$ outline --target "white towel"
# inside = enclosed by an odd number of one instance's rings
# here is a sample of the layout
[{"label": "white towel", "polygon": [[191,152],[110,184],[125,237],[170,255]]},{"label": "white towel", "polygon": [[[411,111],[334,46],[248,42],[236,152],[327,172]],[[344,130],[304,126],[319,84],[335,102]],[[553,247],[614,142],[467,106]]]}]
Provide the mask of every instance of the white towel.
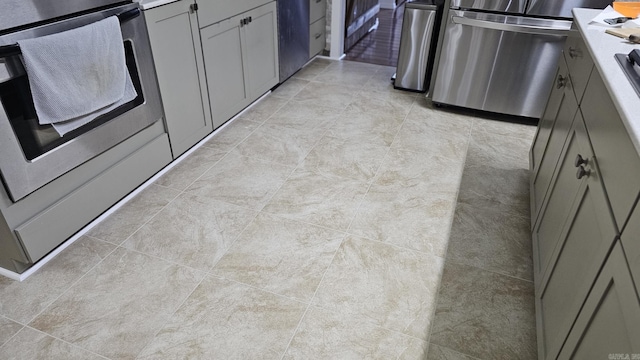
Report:
[{"label": "white towel", "polygon": [[133,99],[137,96],[126,66],[122,35],[117,17],[113,16],[106,19],[76,29],[32,39],[22,40],[18,42],[21,49],[23,60],[28,76],[36,112],[40,124],[51,124],[62,135],[91,121],[97,117]]}]

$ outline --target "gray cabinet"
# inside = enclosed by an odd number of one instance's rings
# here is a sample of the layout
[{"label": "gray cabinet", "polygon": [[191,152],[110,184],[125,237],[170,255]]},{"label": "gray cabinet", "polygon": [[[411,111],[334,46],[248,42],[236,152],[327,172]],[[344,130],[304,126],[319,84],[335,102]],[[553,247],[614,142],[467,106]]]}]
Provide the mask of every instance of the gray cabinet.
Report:
[{"label": "gray cabinet", "polygon": [[619,354],[631,359],[640,352],[640,302],[637,296],[621,246],[618,242],[613,249],[607,261],[591,291],[558,359],[569,359],[592,360],[610,359],[612,354]]},{"label": "gray cabinet", "polygon": [[[599,271],[616,236],[617,231],[612,219],[595,157],[592,151],[582,117],[578,114],[571,129],[553,181],[548,191],[548,200],[533,234],[534,257],[536,265],[536,306],[540,335],[538,339],[539,343],[540,359],[555,359]],[[586,163],[576,167],[575,159],[582,158]]]},{"label": "gray cabinet", "polygon": [[309,0],[310,4],[309,17],[309,57],[312,58],[323,50],[324,50],[326,41],[326,21],[325,17],[326,13],[326,0]]},{"label": "gray cabinet", "polygon": [[204,62],[201,49],[199,28],[193,0],[182,0],[145,11],[145,17],[148,29],[165,115],[165,119],[174,159],[179,156],[213,130],[204,70]]},{"label": "gray cabinet", "polygon": [[276,6],[275,1],[208,26],[201,30],[202,44],[213,118],[214,128],[219,126],[235,115],[278,83],[278,54],[277,49]]},{"label": "gray cabinet", "polygon": [[640,213],[629,220],[632,209],[640,192],[640,160],[609,94],[582,40],[573,32],[568,40],[556,74],[556,86],[550,98],[530,152],[532,228],[538,340],[538,358],[543,359],[606,359],[611,354],[639,354],[640,336],[637,326],[640,321],[640,306],[637,293],[638,281],[634,283],[632,273],[640,272]]}]

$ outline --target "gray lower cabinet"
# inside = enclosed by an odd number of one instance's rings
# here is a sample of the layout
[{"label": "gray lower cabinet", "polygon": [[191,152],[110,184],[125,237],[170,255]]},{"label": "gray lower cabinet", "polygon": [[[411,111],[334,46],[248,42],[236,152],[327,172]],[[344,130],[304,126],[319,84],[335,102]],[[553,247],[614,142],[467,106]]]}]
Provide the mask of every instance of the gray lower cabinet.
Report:
[{"label": "gray lower cabinet", "polygon": [[[548,199],[533,234],[533,243],[536,274],[535,279],[539,350],[541,359],[555,359],[601,267],[616,236],[617,230],[614,224],[601,180],[598,166],[592,152],[585,126],[581,117],[578,113],[565,145],[565,150],[560,158],[556,175],[548,191]],[[577,167],[575,162],[576,158],[582,158],[587,163]]]},{"label": "gray lower cabinet", "polygon": [[612,100],[581,39],[575,37],[575,31],[567,42],[556,76],[556,82],[530,152],[532,231],[538,348],[538,359],[608,359],[610,354],[640,354],[640,334],[637,326],[640,322],[640,306],[637,293],[640,268],[640,214],[630,216],[640,192],[640,160]]},{"label": "gray lower cabinet", "polygon": [[274,1],[267,4],[233,17],[221,21],[201,29],[202,45],[207,76],[214,128],[221,125],[277,84],[279,80],[278,63],[276,5]]},{"label": "gray lower cabinet", "polygon": [[627,264],[622,248],[617,242],[593,287],[574,326],[558,359],[569,359],[592,360],[611,359],[614,354],[620,355],[620,359],[632,359],[636,356],[640,356],[640,304]]},{"label": "gray lower cabinet", "polygon": [[198,22],[193,0],[182,0],[145,11],[145,15],[165,114],[165,120],[170,140],[173,157],[177,157],[210,133],[213,129],[204,69],[204,62],[201,49]]}]

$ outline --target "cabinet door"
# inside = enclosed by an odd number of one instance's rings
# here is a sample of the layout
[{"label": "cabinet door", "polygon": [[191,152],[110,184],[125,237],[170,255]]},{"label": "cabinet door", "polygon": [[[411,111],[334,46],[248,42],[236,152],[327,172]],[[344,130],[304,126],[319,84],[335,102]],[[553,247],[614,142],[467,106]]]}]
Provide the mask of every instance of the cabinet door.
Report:
[{"label": "cabinet door", "polygon": [[212,131],[212,125],[208,94],[204,71],[204,63],[201,47],[196,13],[189,7],[194,1],[179,1],[145,11],[145,15],[165,114],[165,120],[170,140],[174,159],[184,152]]},{"label": "cabinet door", "polygon": [[635,283],[640,291],[640,205],[636,204],[635,209],[621,235],[622,246],[626,255]]},{"label": "cabinet door", "polygon": [[201,30],[202,43],[207,77],[207,81],[211,104],[211,108],[214,128],[216,128],[228,120],[250,103],[247,91],[245,72],[243,64],[246,56],[242,40],[244,27],[243,21],[245,17],[240,15],[212,25]]},{"label": "cabinet door", "polygon": [[246,71],[248,79],[249,95],[252,101],[256,99],[279,83],[279,77],[277,31],[276,5],[275,1],[265,5],[244,14],[244,17],[251,20],[244,28],[247,53]]},{"label": "cabinet door", "polygon": [[[538,265],[536,276],[536,313],[538,325],[538,340],[540,359],[555,359],[579,312],[616,236],[617,232],[601,180],[597,160],[593,154],[582,118],[579,113],[576,117],[559,164],[558,173],[550,192],[548,202],[543,210],[539,224],[534,233],[534,255]],[[574,160],[579,156],[587,162],[576,168]],[[585,173],[576,172],[583,168]]]},{"label": "cabinet door", "polygon": [[567,65],[561,56],[556,76],[556,80],[543,115],[539,122],[537,132],[530,153],[531,183],[531,206],[532,226],[535,226],[544,199],[565,142],[578,108],[578,104],[573,95],[572,84],[569,79]]},{"label": "cabinet door", "polygon": [[567,359],[594,360],[609,359],[615,354],[622,355],[621,359],[633,359],[640,354],[640,302],[637,296],[621,246],[618,242],[613,249],[604,267],[592,289],[560,354],[559,359]]}]

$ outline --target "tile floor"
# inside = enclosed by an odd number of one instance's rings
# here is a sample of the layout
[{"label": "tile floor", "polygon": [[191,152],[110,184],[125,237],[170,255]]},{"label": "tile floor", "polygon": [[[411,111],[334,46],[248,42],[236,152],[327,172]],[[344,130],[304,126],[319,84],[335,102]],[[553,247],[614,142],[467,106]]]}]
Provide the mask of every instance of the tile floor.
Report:
[{"label": "tile floor", "polygon": [[[0,277],[0,359],[535,359],[536,351],[528,212],[527,153],[535,128],[436,110],[420,95],[393,90],[389,83],[392,67],[317,59],[255,106],[220,131],[203,146],[21,284]],[[368,84],[362,88],[348,85],[354,78]]]}]

